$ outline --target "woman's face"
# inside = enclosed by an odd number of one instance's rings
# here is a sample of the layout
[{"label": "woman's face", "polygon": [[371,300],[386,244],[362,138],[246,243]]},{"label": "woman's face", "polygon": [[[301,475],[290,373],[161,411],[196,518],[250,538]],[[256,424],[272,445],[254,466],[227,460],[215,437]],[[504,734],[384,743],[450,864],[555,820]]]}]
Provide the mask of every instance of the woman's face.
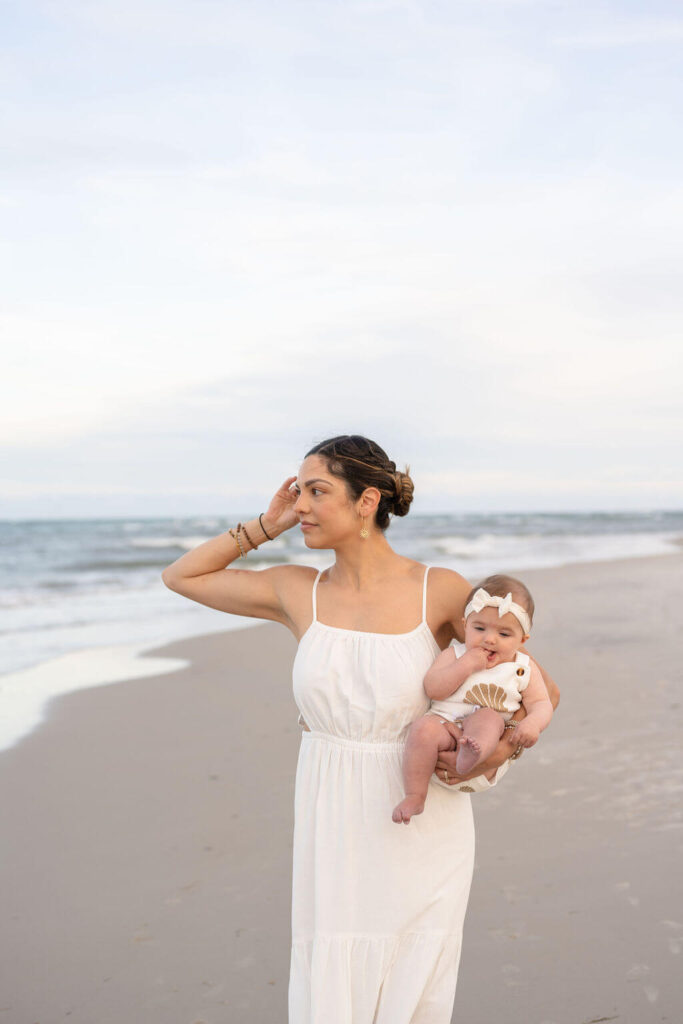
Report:
[{"label": "woman's face", "polygon": [[351,499],[346,483],[342,479],[331,474],[324,459],[316,455],[306,457],[300,468],[298,478],[293,488],[298,495],[294,508],[299,520],[306,546],[312,548],[333,548],[351,537],[359,537],[361,520],[358,509],[360,502]]}]

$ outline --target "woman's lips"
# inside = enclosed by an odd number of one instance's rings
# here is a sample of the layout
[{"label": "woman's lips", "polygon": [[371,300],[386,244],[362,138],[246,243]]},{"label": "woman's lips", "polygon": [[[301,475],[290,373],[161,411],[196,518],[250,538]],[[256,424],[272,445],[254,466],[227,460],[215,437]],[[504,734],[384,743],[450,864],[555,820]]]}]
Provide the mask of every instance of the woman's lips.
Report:
[{"label": "woman's lips", "polygon": [[300,528],[304,531],[312,528],[317,524],[314,524],[306,522],[300,522]]}]

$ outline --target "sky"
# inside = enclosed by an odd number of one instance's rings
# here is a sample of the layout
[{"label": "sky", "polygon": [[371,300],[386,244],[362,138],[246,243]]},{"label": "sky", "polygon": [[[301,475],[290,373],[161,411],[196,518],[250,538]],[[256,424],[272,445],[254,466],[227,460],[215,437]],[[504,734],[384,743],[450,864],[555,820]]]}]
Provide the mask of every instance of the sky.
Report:
[{"label": "sky", "polygon": [[6,0],[0,3],[0,77],[3,145],[0,166],[1,341],[0,410],[0,517],[185,515],[261,509],[315,441],[346,432],[372,436],[415,478],[417,511],[650,509],[683,507],[682,437],[683,93],[683,10],[679,2],[509,0]]}]

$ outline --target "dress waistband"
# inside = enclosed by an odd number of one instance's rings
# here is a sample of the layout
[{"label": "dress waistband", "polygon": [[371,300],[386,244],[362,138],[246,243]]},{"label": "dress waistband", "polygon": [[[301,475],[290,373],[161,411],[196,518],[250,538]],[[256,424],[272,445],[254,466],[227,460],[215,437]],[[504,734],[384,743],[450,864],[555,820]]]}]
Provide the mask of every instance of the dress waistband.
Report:
[{"label": "dress waistband", "polygon": [[302,732],[302,740],[305,738],[322,741],[353,749],[370,752],[402,751],[405,745],[405,740],[397,740],[385,742],[379,741],[359,741],[315,730],[308,730]]}]

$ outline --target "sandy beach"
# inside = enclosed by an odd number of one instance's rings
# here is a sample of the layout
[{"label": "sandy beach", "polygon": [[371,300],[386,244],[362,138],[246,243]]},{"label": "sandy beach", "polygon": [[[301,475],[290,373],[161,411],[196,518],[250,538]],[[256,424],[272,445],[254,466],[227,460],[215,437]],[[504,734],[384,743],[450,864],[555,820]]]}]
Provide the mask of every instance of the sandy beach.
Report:
[{"label": "sandy beach", "polygon": [[[2,937],[0,941],[0,1024],[286,1024],[293,789],[299,734],[289,675],[296,642],[281,626],[265,626],[196,638],[152,650],[149,655],[187,659],[189,668],[65,695],[52,701],[46,721],[14,747],[0,754]],[[562,687],[561,709],[535,749],[525,753],[496,791],[473,798],[477,831],[477,858],[453,1022],[519,1024],[650,1024],[683,1021],[683,910],[679,886],[683,859],[681,670],[676,651],[683,555],[586,564],[523,573],[538,604],[531,650]]]}]

